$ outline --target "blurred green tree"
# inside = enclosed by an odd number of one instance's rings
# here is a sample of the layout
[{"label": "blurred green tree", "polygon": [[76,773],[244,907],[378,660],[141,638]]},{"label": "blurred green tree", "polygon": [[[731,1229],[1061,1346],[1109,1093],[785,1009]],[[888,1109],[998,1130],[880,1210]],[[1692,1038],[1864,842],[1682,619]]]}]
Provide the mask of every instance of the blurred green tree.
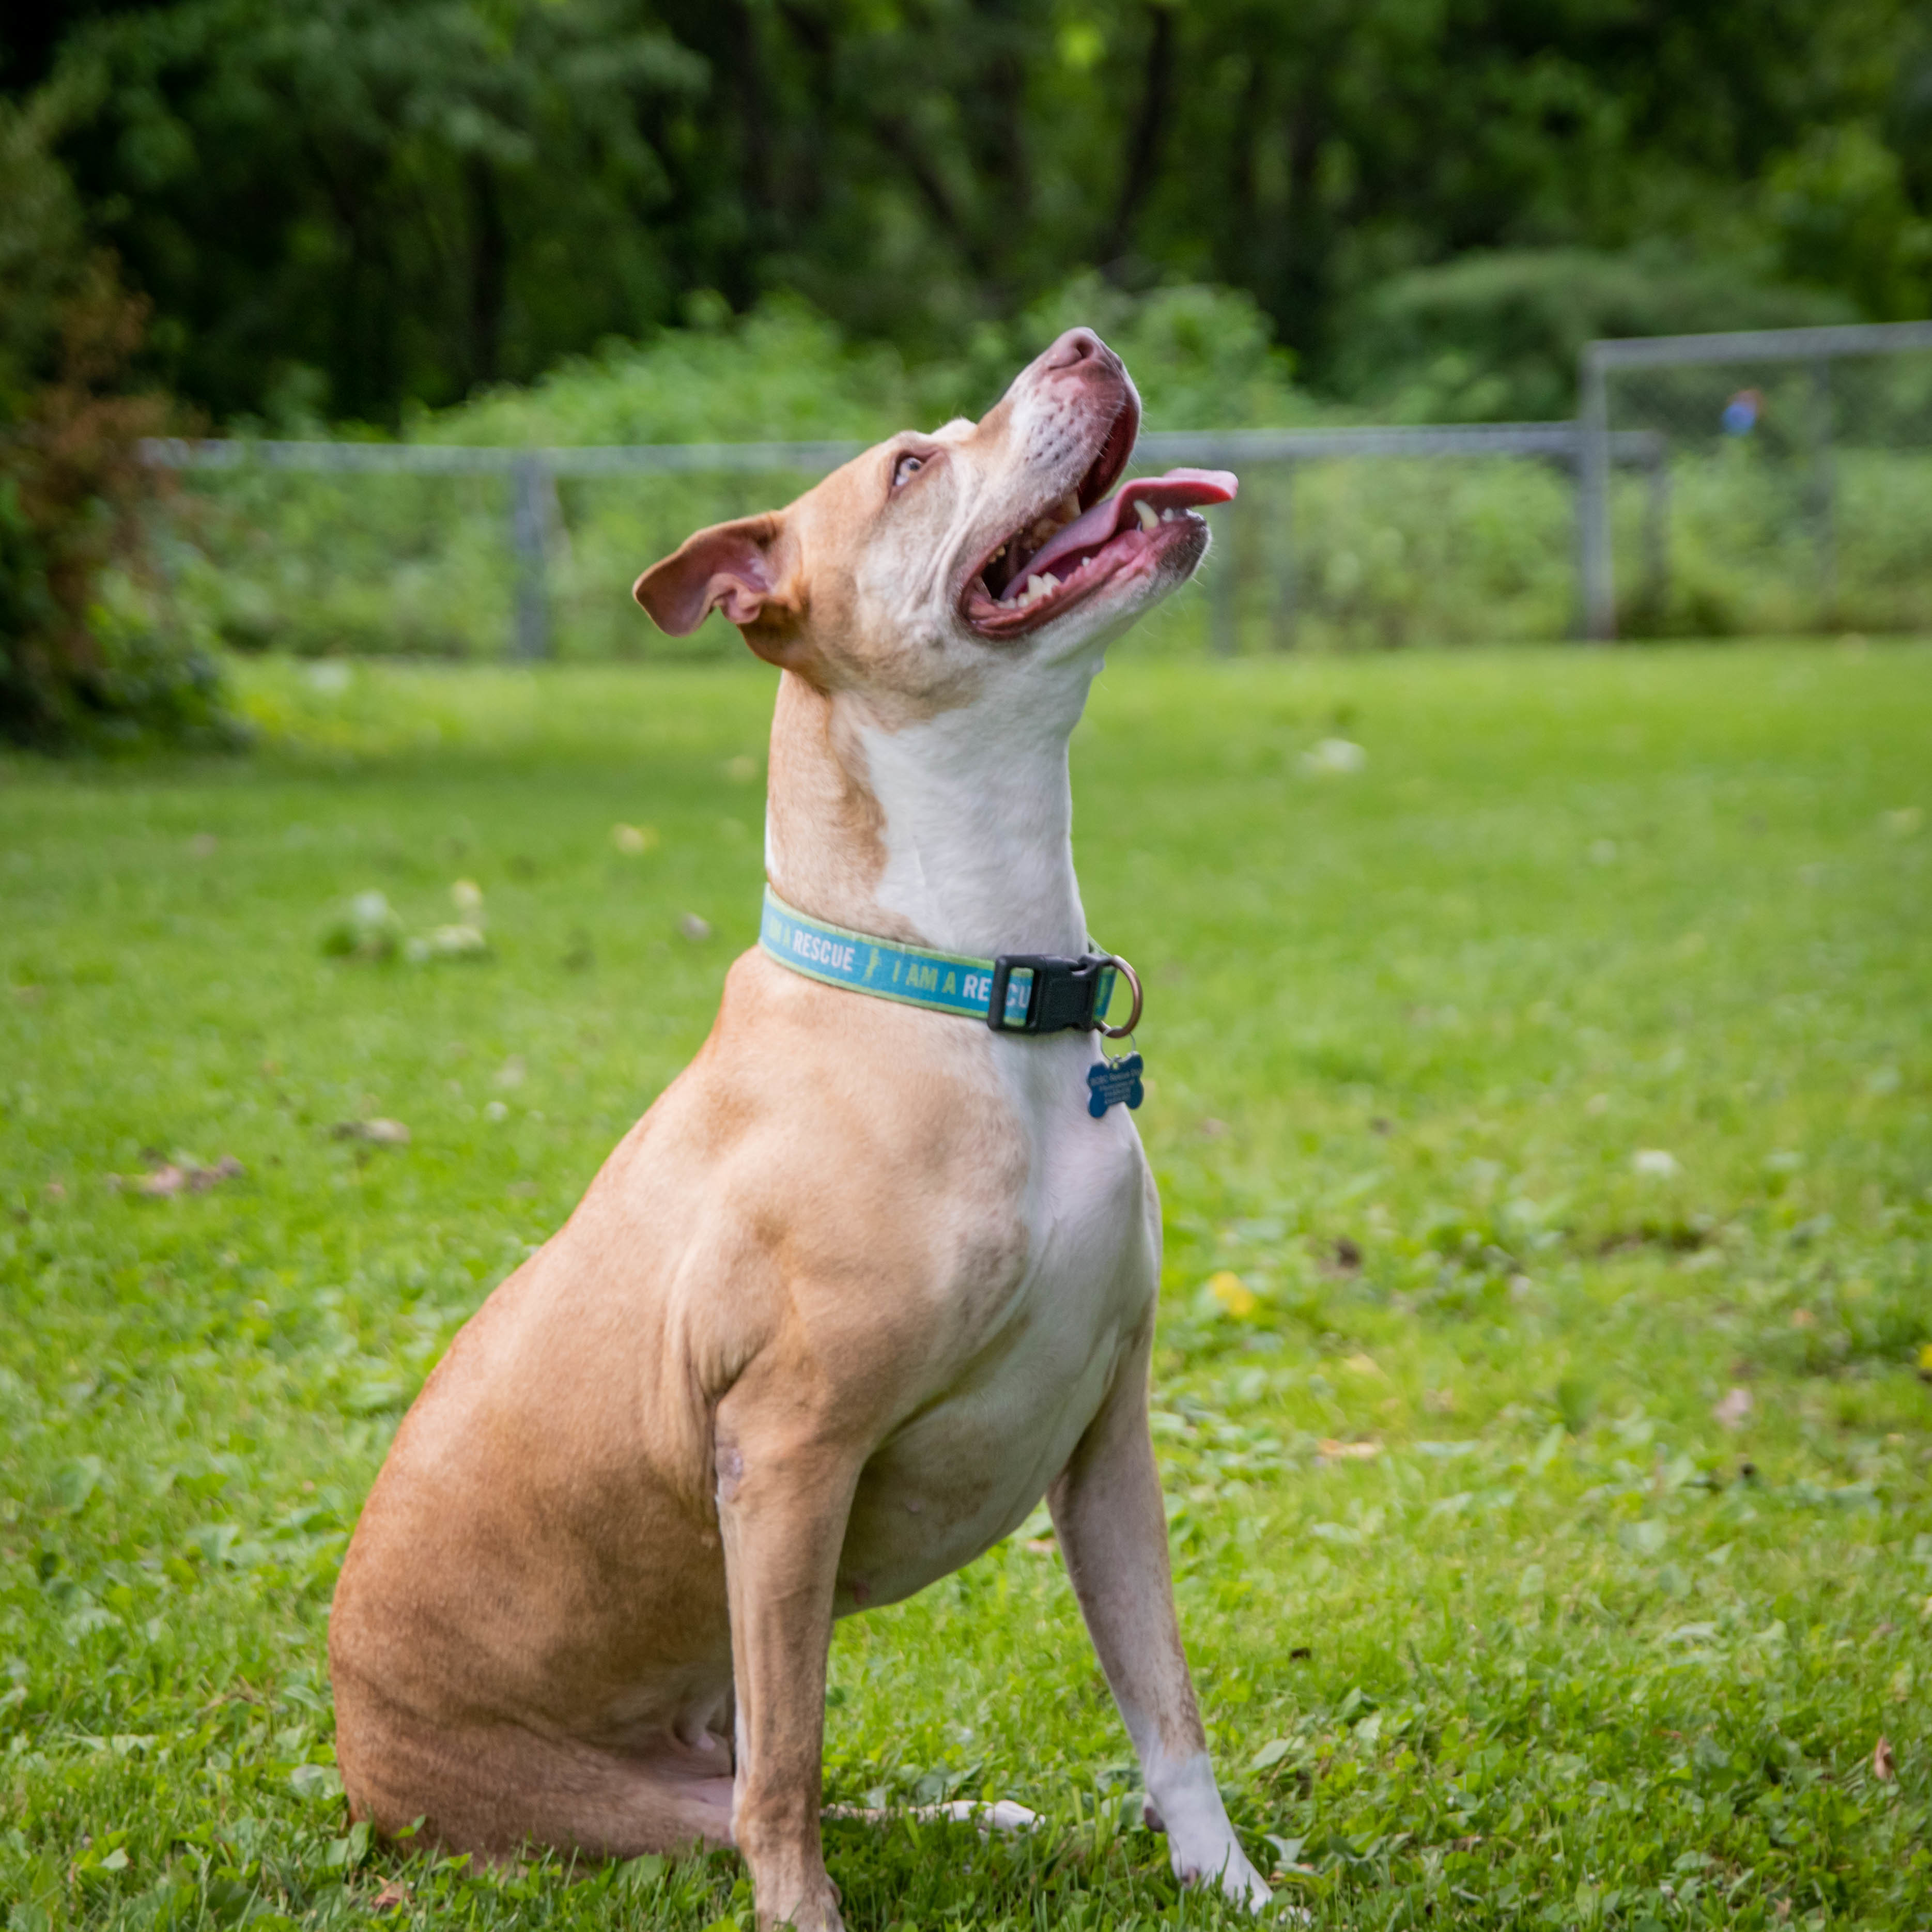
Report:
[{"label": "blurred green tree", "polygon": [[402,401],[443,402],[503,378],[529,376],[557,354],[666,312],[689,279],[675,245],[674,184],[664,154],[680,142],[676,106],[703,86],[704,63],[622,0],[186,0],[92,22],[66,46],[52,85],[69,130],[65,150],[132,272],[157,302],[156,349],[176,383],[220,412],[322,407],[336,416],[392,417]]},{"label": "blurred green tree", "polygon": [[[171,381],[218,412],[382,419],[536,374],[612,334],[637,338],[716,296],[741,314],[773,290],[798,292],[847,331],[952,356],[1089,268],[1121,290],[1217,282],[1247,292],[1317,383],[1360,386],[1364,329],[1390,340],[1391,303],[1425,368],[1515,310],[1426,280],[1474,253],[1490,259],[1490,285],[1541,286],[1546,339],[1563,277],[1586,255],[1612,310],[1682,311],[1687,286],[1810,285],[1875,315],[1923,304],[1932,196],[1932,11],[1916,0],[84,0],[56,30],[23,22],[0,29],[0,86],[49,93],[93,224],[155,304],[152,354]],[[1495,361],[1480,339],[1458,407],[1476,407]]]},{"label": "blurred green tree", "polygon": [[154,480],[137,457],[136,441],[162,427],[166,410],[160,398],[129,392],[128,377],[143,329],[143,304],[122,287],[112,258],[88,246],[77,197],[47,146],[47,116],[0,101],[0,737],[44,745],[154,730],[208,735],[222,730],[212,662],[131,584],[110,581],[116,566],[133,565],[140,553],[141,514]]}]

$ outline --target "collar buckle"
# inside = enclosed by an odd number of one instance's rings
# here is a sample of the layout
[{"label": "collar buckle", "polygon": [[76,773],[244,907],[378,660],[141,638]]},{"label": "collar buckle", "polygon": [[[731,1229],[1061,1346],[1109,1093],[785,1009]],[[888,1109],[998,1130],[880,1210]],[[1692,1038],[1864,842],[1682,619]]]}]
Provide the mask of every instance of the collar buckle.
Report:
[{"label": "collar buckle", "polygon": [[[994,961],[986,1024],[993,1031],[1038,1034],[1067,1030],[1090,1031],[1097,1028],[1111,985],[1110,970],[1115,963],[1109,956],[1085,955],[1076,958],[1051,956],[1002,955]],[[1007,1017],[1007,994],[1010,977],[1015,970],[1029,970],[1031,976],[1025,1013],[1017,1019]]]}]

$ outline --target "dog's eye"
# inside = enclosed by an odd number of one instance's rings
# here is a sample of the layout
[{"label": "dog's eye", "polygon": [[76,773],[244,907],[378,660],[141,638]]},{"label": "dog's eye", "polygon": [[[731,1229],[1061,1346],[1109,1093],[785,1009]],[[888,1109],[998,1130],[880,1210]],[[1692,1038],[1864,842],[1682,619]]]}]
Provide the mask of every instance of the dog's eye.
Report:
[{"label": "dog's eye", "polygon": [[919,454],[909,452],[901,456],[896,464],[892,475],[892,487],[896,489],[902,486],[925,466],[925,458]]}]

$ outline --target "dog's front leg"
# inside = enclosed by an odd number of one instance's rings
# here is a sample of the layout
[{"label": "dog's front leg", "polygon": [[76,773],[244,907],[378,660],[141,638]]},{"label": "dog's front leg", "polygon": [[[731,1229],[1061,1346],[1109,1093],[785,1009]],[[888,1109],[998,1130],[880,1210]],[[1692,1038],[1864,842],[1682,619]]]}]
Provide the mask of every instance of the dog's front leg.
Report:
[{"label": "dog's front leg", "polygon": [[766,1391],[763,1402],[742,1384],[719,1406],[716,1438],[718,1510],[726,1566],[736,1700],[736,1760],[732,1820],[734,1838],[752,1874],[759,1928],[793,1924],[801,1932],[841,1932],[838,1894],[824,1866],[820,1822],[825,1685],[837,1569],[860,1466],[858,1459],[820,1441]]},{"label": "dog's front leg", "polygon": [[1172,1868],[1184,1883],[1213,1880],[1229,1896],[1258,1910],[1271,1894],[1234,1835],[1215,1780],[1174,1613],[1165,1513],[1148,1423],[1148,1387],[1152,1324],[1118,1372],[1113,1389],[1048,1496],[1058,1535],[1094,1646],[1142,1763],[1150,1823],[1167,1832]]}]

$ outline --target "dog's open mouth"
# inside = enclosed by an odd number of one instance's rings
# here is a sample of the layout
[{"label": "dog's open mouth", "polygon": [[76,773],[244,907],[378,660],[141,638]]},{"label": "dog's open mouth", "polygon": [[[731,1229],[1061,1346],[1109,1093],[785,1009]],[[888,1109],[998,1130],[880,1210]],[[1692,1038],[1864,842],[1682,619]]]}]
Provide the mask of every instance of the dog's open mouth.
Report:
[{"label": "dog's open mouth", "polygon": [[1112,431],[1081,485],[1042,509],[996,547],[968,584],[962,603],[963,615],[980,632],[1005,636],[1037,628],[1132,566],[1151,562],[1171,546],[1198,541],[1202,520],[1193,514],[1196,506],[1228,502],[1237,494],[1238,478],[1231,472],[1177,467],[1160,477],[1136,478],[1106,496],[1128,454]]}]

